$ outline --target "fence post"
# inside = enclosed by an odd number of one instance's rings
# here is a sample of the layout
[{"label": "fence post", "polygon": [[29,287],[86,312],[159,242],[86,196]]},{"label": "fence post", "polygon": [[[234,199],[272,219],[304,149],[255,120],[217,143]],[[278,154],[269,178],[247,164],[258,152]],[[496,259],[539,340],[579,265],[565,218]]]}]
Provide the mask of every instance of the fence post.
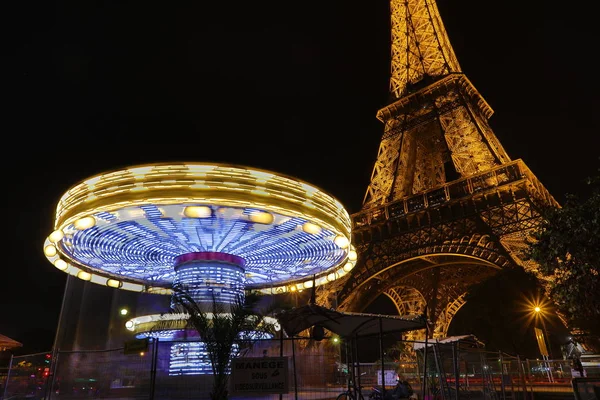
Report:
[{"label": "fence post", "polygon": [[11,352],[11,354],[8,370],[3,393],[3,399],[6,399],[6,395],[8,387],[10,376],[12,368],[13,357],[14,357]]},{"label": "fence post", "polygon": [[383,397],[385,398],[386,393],[385,382],[385,362],[384,358],[383,341],[383,333],[382,335],[383,329],[383,323],[381,318],[379,318],[379,349],[381,360],[381,372],[382,386],[381,388],[382,392],[381,392]]},{"label": "fence post", "polygon": [[423,373],[422,392],[422,396],[424,400],[426,395],[427,387],[427,368],[428,346],[429,325],[428,320],[428,313],[427,306],[425,306],[424,314],[425,320],[425,337],[423,353]]},{"label": "fence post", "polygon": [[149,400],[153,400],[155,396],[156,376],[158,352],[158,342],[159,342],[158,338],[154,338],[153,355],[152,354],[151,367],[151,384],[150,391]]},{"label": "fence post", "polygon": [[[283,357],[284,352],[283,348],[284,344],[283,335],[283,329],[280,329],[280,347],[279,356],[282,357]],[[283,397],[282,393],[279,393],[279,400],[281,400],[283,399],[282,395]]]},{"label": "fence post", "polygon": [[294,388],[295,400],[298,400],[298,396],[297,375],[296,367],[295,348],[295,343],[293,335],[291,339],[292,351],[292,359],[294,374]]},{"label": "fence post", "polygon": [[58,371],[58,363],[60,355],[60,349],[57,349],[55,352],[53,348],[53,351],[55,355],[55,356],[52,357],[51,363],[50,374],[51,378],[50,389],[47,393],[48,394],[47,399],[50,400],[52,397],[52,392],[55,384],[57,371]]},{"label": "fence post", "polygon": [[503,352],[499,351],[500,372],[501,384],[501,391],[503,400],[507,399],[506,398],[505,378],[504,371],[504,367],[502,353]]},{"label": "fence post", "polygon": [[460,382],[459,384],[460,376],[460,364],[458,358],[458,342],[453,342],[451,344],[453,363],[454,374],[455,384],[455,390],[456,400],[459,400],[459,396]]}]

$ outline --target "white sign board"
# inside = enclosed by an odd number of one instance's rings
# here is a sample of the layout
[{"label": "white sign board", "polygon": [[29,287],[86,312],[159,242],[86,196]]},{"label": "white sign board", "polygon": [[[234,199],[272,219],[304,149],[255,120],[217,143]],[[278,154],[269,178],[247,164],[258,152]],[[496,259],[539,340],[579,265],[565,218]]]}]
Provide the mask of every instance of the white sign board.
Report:
[{"label": "white sign board", "polygon": [[256,358],[239,358],[233,359],[231,368],[232,374],[232,390],[233,394],[251,394],[255,393],[266,394],[280,394],[289,392],[288,377],[288,357],[258,357]]},{"label": "white sign board", "polygon": [[[384,374],[385,384],[387,386],[394,386],[396,385],[398,380],[398,376],[395,370],[384,370]],[[381,386],[382,384],[381,380],[382,376],[381,375],[381,370],[377,370],[376,374],[377,378],[377,385]]]}]

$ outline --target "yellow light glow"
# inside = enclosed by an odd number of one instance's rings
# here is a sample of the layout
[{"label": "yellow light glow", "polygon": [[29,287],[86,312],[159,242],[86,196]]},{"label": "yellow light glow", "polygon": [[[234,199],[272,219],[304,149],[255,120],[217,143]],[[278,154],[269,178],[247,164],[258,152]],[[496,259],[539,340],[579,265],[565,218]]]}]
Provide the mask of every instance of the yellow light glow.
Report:
[{"label": "yellow light glow", "polygon": [[[165,210],[176,205],[177,216],[200,218],[210,217],[213,209],[251,209],[260,210],[266,214],[253,214],[246,217],[249,221],[256,223],[253,228],[258,229],[267,227],[271,224],[280,224],[291,218],[300,218],[309,223],[297,226],[297,230],[317,235],[326,229],[332,232],[331,240],[346,251],[351,250],[351,218],[340,202],[310,184],[284,176],[280,176],[268,171],[255,170],[227,165],[212,165],[196,163],[159,164],[131,167],[94,176],[69,189],[61,198],[56,210],[54,226],[58,233],[48,237],[45,246],[54,243],[62,243],[71,236],[61,236],[62,232],[70,234],[72,229],[86,229],[106,222],[93,218],[100,213],[108,213],[123,221],[137,219],[136,212],[141,212],[140,218],[144,218],[142,205],[151,204]],[[169,289],[158,289],[125,280],[120,283],[120,289],[139,292],[144,291],[169,294]],[[70,252],[65,252],[64,259],[68,266],[66,271],[78,277],[81,268],[87,268],[86,262],[69,258]],[[111,277],[94,272],[90,281],[108,286]],[[320,285],[330,280],[330,271],[316,279],[315,285]],[[293,288],[297,291],[305,290],[303,283],[293,283],[283,289],[287,291]],[[52,256],[46,255],[53,264],[60,251],[57,246],[50,250]]]},{"label": "yellow light glow", "polygon": [[308,222],[304,224],[303,224],[302,228],[304,232],[311,234],[317,234],[321,232],[321,227],[318,226],[318,225]]},{"label": "yellow light glow", "polygon": [[274,177],[274,175],[270,173],[266,173],[261,171],[251,171],[253,170],[249,171],[251,176],[253,176],[258,184],[262,185]]},{"label": "yellow light glow", "polygon": [[133,188],[130,190],[133,192],[139,192],[149,190],[147,187],[141,186],[137,186]]},{"label": "yellow light glow", "polygon": [[303,284],[304,288],[311,288],[313,287],[313,283],[312,280],[308,280],[310,281],[305,281]]},{"label": "yellow light glow", "polygon": [[52,257],[56,255],[57,254],[57,250],[55,246],[53,245],[48,245],[44,247],[44,254],[48,257]]},{"label": "yellow light glow", "polygon": [[256,213],[252,213],[249,217],[251,221],[255,223],[266,224],[272,224],[274,219],[273,215],[269,213],[265,212],[254,212]]},{"label": "yellow light glow", "polygon": [[338,236],[334,239],[334,243],[339,247],[343,249],[347,248],[349,244],[349,239],[344,236],[340,236],[342,235]]},{"label": "yellow light glow", "polygon": [[297,290],[296,286],[292,286],[289,288],[290,292],[296,292]]},{"label": "yellow light glow", "polygon": [[63,232],[59,230],[56,230],[49,235],[48,240],[53,243],[56,243],[60,241],[64,236]]},{"label": "yellow light glow", "polygon": [[153,167],[151,166],[147,166],[145,167],[141,167],[133,168],[129,170],[134,177],[139,180],[144,179],[144,178],[148,173],[152,171]]},{"label": "yellow light glow", "polygon": [[541,309],[539,306],[536,306],[534,309],[535,312],[538,313],[542,310]]},{"label": "yellow light glow", "polygon": [[58,259],[54,261],[54,264],[56,268],[62,271],[66,270],[68,267],[69,266],[68,263],[61,259]]},{"label": "yellow light glow", "polygon": [[336,278],[334,273],[331,273],[327,275],[327,280],[330,281],[330,282],[335,280]]},{"label": "yellow light glow", "polygon": [[110,287],[116,288],[120,288],[121,286],[121,282],[117,280],[112,279],[108,279],[106,285]]},{"label": "yellow light glow", "polygon": [[184,209],[184,215],[189,218],[207,218],[211,216],[212,215],[212,211],[210,207],[206,206],[189,206]]},{"label": "yellow light glow", "polygon": [[351,261],[356,261],[357,259],[357,252],[353,250],[352,250],[348,252],[348,259]]},{"label": "yellow light glow", "polygon": [[128,310],[124,308],[120,310],[120,314],[123,316],[127,315],[128,314]]},{"label": "yellow light glow", "polygon": [[304,183],[300,183],[301,187],[306,191],[306,195],[309,197],[312,197],[318,190],[315,188],[311,186]]},{"label": "yellow light glow", "polygon": [[353,269],[354,265],[354,264],[349,262],[345,264],[343,268],[344,271],[347,272],[351,271]]},{"label": "yellow light glow", "polygon": [[87,281],[91,280],[92,275],[89,273],[85,271],[79,271],[77,275],[78,278],[82,280]]},{"label": "yellow light glow", "polygon": [[90,216],[88,216],[75,221],[74,223],[74,227],[79,230],[84,230],[94,226],[96,222],[94,217]]},{"label": "yellow light glow", "polygon": [[307,201],[303,203],[303,206],[310,209],[315,209],[315,205],[311,202],[309,201]]}]

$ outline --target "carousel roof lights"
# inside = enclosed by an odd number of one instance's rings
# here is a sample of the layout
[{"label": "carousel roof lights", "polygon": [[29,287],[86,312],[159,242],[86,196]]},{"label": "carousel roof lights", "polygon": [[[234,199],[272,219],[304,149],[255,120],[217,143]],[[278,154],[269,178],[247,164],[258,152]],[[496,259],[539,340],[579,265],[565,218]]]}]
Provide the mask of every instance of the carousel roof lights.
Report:
[{"label": "carousel roof lights", "polygon": [[356,253],[350,241],[351,224],[349,215],[339,202],[316,187],[294,179],[269,172],[225,165],[182,163],[138,166],[102,174],[86,180],[68,190],[57,205],[54,231],[49,235],[44,245],[44,254],[57,268],[86,280],[121,289],[169,294],[173,276],[173,260],[181,254],[197,252],[225,252],[245,259],[246,284],[249,288],[272,292],[298,290],[316,275],[315,284],[324,284],[343,275],[355,265]]}]

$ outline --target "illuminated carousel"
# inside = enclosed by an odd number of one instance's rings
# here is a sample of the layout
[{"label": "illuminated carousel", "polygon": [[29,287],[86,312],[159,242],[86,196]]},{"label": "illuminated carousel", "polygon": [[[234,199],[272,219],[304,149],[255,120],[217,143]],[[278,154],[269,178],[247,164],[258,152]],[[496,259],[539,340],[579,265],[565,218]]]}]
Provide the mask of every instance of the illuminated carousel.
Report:
[{"label": "illuminated carousel", "polygon": [[[225,307],[248,290],[271,294],[293,292],[328,283],[348,273],[357,261],[351,242],[351,223],[349,215],[340,202],[312,185],[271,172],[236,166],[181,163],[136,166],[95,176],[70,188],[58,202],[53,231],[44,242],[44,254],[55,267],[82,280],[122,290],[170,295],[178,288],[184,289],[198,304],[211,305],[214,298]],[[172,340],[187,337],[185,312],[135,316],[125,326],[137,337],[151,337],[160,340]],[[176,341],[171,346],[171,363],[175,374],[211,373],[202,343]],[[197,354],[199,362],[182,365],[181,354]]]}]

